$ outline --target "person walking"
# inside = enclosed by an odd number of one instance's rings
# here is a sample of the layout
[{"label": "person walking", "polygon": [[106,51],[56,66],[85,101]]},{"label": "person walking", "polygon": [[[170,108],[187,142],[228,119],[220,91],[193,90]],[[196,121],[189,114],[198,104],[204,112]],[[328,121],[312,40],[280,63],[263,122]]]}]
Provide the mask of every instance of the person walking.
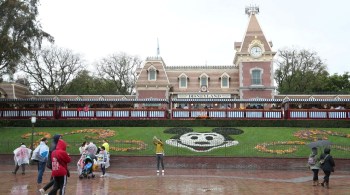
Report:
[{"label": "person walking", "polygon": [[315,186],[319,185],[318,178],[319,171],[320,167],[319,157],[317,155],[318,152],[316,151],[318,150],[317,147],[313,147],[312,150],[311,155],[310,153],[308,160],[308,164],[311,171],[312,169],[313,175],[313,186]]},{"label": "person walking", "polygon": [[162,173],[164,173],[164,161],[163,163],[164,155],[164,149],[162,140],[157,138],[158,137],[154,136],[153,141],[153,142],[156,147],[156,151],[157,167],[157,173],[161,172],[160,171],[159,168],[160,170],[160,163],[162,167]]},{"label": "person walking", "polygon": [[330,148],[326,148],[325,147],[324,152],[320,157],[320,160],[321,168],[325,174],[323,182],[320,184],[324,187],[328,189],[329,187],[329,179],[332,171],[333,173],[334,171],[335,163],[333,158],[330,154]]},{"label": "person walking", "polygon": [[56,194],[58,190],[60,191],[60,195],[64,195],[67,182],[67,177],[71,176],[70,175],[68,168],[68,163],[72,162],[70,157],[66,151],[67,144],[61,139],[59,139],[56,148],[57,149],[53,151],[51,155],[52,165],[52,176],[54,180],[54,185],[53,189],[49,192],[49,195],[56,195]]},{"label": "person walking", "polygon": [[[49,151],[48,159],[47,164],[47,168],[50,168],[48,169],[52,170],[52,166],[51,155],[54,150],[55,150],[59,139],[60,139],[63,137],[59,134],[57,134],[53,136],[51,144]],[[45,194],[45,190],[46,191],[54,185],[54,181],[52,175],[51,175],[49,183],[46,184],[43,188],[39,189],[39,192],[43,195]]]},{"label": "person walking", "polygon": [[25,165],[29,164],[29,160],[30,156],[32,150],[26,147],[24,143],[22,143],[21,142],[20,147],[16,148],[13,152],[14,153],[15,169],[15,170],[11,173],[16,174],[20,166],[22,167],[22,175],[25,175]]},{"label": "person walking", "polygon": [[100,166],[102,173],[101,178],[105,177],[106,169],[107,167],[108,169],[109,163],[107,162],[108,158],[107,151],[106,151],[104,146],[101,146],[100,149],[99,154],[97,156],[97,162]]},{"label": "person walking", "polygon": [[42,183],[42,178],[45,171],[46,163],[48,159],[49,152],[49,148],[47,145],[48,139],[45,137],[41,139],[40,143],[33,152],[32,159],[32,160],[37,162],[38,164],[38,172],[37,183],[40,184]]}]

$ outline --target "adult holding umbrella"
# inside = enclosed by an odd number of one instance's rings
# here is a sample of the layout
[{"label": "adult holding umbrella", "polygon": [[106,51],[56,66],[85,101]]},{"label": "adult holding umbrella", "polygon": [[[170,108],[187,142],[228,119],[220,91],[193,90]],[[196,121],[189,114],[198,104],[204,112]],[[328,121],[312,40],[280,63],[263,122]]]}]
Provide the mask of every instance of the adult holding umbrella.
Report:
[{"label": "adult holding umbrella", "polygon": [[310,147],[312,151],[308,159],[308,164],[310,168],[313,172],[313,186],[315,186],[319,184],[318,181],[318,177],[319,169],[321,169],[320,157],[317,157],[318,149],[319,148],[323,148],[328,147],[333,144],[328,140],[321,140],[321,139],[314,142],[309,143],[308,146],[309,147]]},{"label": "adult holding umbrella", "polygon": [[323,183],[322,181],[321,185],[328,189],[329,187],[329,178],[331,174],[331,172],[334,172],[335,163],[333,158],[330,154],[330,148],[325,148],[324,151],[325,152],[321,155],[320,160],[321,167],[325,175],[324,178]]}]

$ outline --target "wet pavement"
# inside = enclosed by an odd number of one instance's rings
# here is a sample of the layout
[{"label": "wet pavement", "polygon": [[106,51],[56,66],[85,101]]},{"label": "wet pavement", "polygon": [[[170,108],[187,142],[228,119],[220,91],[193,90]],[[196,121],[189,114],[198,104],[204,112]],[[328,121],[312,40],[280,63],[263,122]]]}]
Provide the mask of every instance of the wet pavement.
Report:
[{"label": "wet pavement", "polygon": [[[324,195],[322,194],[346,195],[350,195],[350,172],[346,171],[336,172],[331,175],[330,182],[330,189],[326,189],[320,186],[312,186],[312,172],[306,169],[305,171],[261,170],[216,169],[167,169],[164,174],[161,173],[157,174],[156,170],[147,168],[139,168],[131,169],[112,167],[107,170],[106,178],[100,178],[101,172],[95,172],[97,178],[91,179],[79,179],[76,171],[71,169],[71,177],[68,178],[68,183],[65,194],[90,195],[121,194],[144,194],[148,195],[161,194],[165,194],[169,195],[174,194],[228,194],[247,195],[258,194],[275,195],[315,194]],[[0,179],[0,194],[13,194],[30,195],[41,194],[37,191],[43,186],[36,184],[37,171],[34,165],[27,167],[26,174],[22,176],[20,169],[16,176],[11,173],[14,167],[9,165],[4,165],[0,167],[1,176]],[[45,185],[50,178],[50,173],[47,169],[43,179]],[[324,176],[322,171],[319,178]]]}]

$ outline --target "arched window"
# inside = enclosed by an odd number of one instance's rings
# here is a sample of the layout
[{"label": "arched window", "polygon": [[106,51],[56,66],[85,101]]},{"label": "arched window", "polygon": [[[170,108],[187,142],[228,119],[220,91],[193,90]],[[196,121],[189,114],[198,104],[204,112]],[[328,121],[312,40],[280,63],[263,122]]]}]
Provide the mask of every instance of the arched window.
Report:
[{"label": "arched window", "polygon": [[260,69],[253,69],[251,72],[251,84],[254,85],[262,85],[262,70]]}]

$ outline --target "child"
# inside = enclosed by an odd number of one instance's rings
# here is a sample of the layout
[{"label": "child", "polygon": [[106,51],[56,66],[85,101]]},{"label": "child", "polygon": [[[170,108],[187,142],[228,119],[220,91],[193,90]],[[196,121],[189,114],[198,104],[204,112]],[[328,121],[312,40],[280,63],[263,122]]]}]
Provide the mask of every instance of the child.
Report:
[{"label": "child", "polygon": [[100,151],[97,157],[98,165],[99,163],[102,171],[102,175],[99,177],[103,177],[101,178],[105,177],[106,167],[107,160],[108,156],[104,146],[101,146],[100,149]]}]

